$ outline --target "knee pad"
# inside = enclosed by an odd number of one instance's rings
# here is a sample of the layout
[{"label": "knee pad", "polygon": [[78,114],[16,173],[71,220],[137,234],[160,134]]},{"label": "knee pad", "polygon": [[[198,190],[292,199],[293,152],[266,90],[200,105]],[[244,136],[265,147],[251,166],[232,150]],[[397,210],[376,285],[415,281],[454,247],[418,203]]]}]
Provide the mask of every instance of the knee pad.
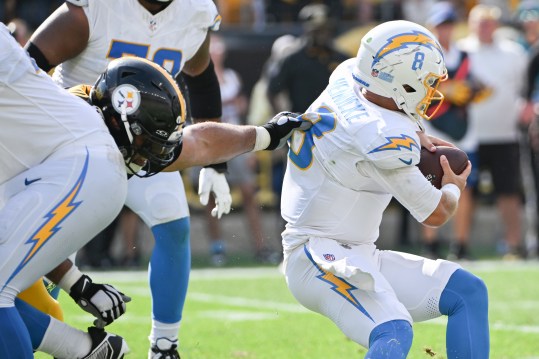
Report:
[{"label": "knee pad", "polygon": [[466,307],[476,312],[479,311],[488,311],[488,293],[487,288],[482,279],[462,269],[459,269],[453,273],[441,295],[440,300],[439,309],[442,314],[450,316],[461,308]]},{"label": "knee pad", "polygon": [[381,358],[390,353],[392,358],[405,358],[411,348],[413,337],[413,332],[411,324],[407,321],[403,320],[394,320],[380,324],[371,331],[369,338],[369,352],[366,358]]}]

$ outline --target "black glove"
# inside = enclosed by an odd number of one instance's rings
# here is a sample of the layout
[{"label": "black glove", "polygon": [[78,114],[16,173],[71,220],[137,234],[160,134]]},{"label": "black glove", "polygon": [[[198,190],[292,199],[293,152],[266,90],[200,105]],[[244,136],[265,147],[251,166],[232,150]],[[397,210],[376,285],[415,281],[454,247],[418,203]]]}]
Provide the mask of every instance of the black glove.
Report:
[{"label": "black glove", "polygon": [[83,310],[91,314],[97,318],[94,322],[95,327],[102,328],[111,323],[125,312],[126,308],[126,303],[131,301],[131,298],[125,295],[112,286],[107,284],[94,284],[88,275],[83,275],[71,288],[69,294]]},{"label": "black glove", "polygon": [[265,150],[274,150],[283,147],[292,134],[294,130],[298,130],[305,131],[311,128],[312,123],[306,119],[303,119],[304,115],[290,112],[281,112],[274,116],[269,122],[262,126],[264,128],[269,132],[271,140],[269,145]]}]

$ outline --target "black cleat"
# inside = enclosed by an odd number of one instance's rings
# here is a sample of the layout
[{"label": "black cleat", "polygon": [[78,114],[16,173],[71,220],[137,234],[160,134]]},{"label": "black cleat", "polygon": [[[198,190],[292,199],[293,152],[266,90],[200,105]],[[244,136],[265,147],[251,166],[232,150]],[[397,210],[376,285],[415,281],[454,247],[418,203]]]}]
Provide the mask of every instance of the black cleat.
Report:
[{"label": "black cleat", "polygon": [[177,341],[172,341],[166,338],[159,338],[156,342],[151,348],[148,354],[148,359],[181,359],[179,354],[177,350]]},{"label": "black cleat", "polygon": [[129,349],[126,342],[122,337],[112,334],[106,332],[102,329],[94,327],[89,327],[88,332],[92,341],[92,347],[89,354],[83,357],[83,359],[123,359],[125,354],[129,353]]}]

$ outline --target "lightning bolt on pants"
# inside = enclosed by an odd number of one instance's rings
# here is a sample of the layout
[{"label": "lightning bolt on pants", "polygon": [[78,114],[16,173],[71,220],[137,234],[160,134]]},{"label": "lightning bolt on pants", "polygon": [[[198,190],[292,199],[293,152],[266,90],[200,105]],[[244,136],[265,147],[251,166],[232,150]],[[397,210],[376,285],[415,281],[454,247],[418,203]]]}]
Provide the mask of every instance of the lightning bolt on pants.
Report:
[{"label": "lightning bolt on pants", "polygon": [[0,191],[4,205],[0,210],[0,290],[0,307],[11,307],[17,294],[32,284],[81,247],[108,224],[119,212],[124,202],[127,189],[127,181],[121,157],[116,148],[105,145],[72,145],[50,157],[41,164],[26,171],[13,178],[1,186]]}]

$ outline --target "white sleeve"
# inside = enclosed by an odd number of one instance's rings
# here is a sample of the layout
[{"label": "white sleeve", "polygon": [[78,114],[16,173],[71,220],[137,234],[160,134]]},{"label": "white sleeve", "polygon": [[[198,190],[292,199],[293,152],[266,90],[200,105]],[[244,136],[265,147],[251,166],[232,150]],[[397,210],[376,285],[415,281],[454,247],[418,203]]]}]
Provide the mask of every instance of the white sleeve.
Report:
[{"label": "white sleeve", "polygon": [[418,222],[422,223],[433,213],[441,200],[442,192],[434,187],[423,175],[416,166],[410,166],[393,169],[381,169],[370,162],[366,161],[356,164],[360,173],[366,174],[381,185],[387,192],[393,195],[412,215]]}]

